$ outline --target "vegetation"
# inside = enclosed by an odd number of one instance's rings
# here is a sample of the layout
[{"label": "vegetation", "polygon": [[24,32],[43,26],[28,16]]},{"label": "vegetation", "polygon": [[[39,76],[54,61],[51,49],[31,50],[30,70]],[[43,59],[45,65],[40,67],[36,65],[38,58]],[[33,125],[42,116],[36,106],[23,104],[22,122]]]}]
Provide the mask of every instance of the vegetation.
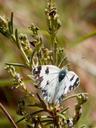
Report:
[{"label": "vegetation", "polygon": [[[73,40],[67,37],[66,34],[62,37],[65,39],[62,39],[61,34],[58,32],[61,26],[62,27],[58,12],[55,4],[52,0],[47,0],[47,6],[45,10],[45,15],[47,26],[44,23],[43,30],[33,23],[26,29],[21,30],[17,29],[19,25],[14,25],[13,20],[15,16],[13,18],[13,12],[11,13],[11,17],[7,19],[0,16],[0,23],[1,43],[4,37],[4,44],[6,41],[6,44],[0,46],[3,50],[4,48],[6,52],[7,61],[4,61],[5,65],[5,69],[8,71],[9,75],[4,71],[4,77],[1,78],[0,82],[1,92],[4,87],[5,93],[1,93],[1,96],[4,95],[8,102],[2,101],[2,97],[1,97],[0,106],[1,110],[4,112],[5,116],[9,119],[10,125],[5,123],[5,118],[1,118],[0,127],[10,127],[11,124],[15,128],[23,127],[30,128],[71,128],[75,127],[82,128],[93,127],[94,127],[95,123],[94,124],[88,123],[87,118],[86,120],[84,116],[87,112],[88,107],[88,103],[84,105],[88,98],[87,93],[80,93],[74,94],[65,98],[62,104],[58,106],[50,105],[43,100],[42,99],[37,90],[37,82],[32,74],[32,68],[36,65],[44,65],[49,64],[56,65],[61,68],[65,66],[72,68],[69,64],[69,59],[66,52],[67,46],[71,48],[91,37],[95,36],[96,32],[95,31],[85,34],[81,35],[77,32],[80,37]],[[67,101],[72,102],[73,106],[74,113],[73,114],[70,106],[69,105],[65,105]],[[11,115],[7,112],[6,103]],[[74,64],[74,59],[71,58],[71,60]],[[11,51],[5,49],[10,49],[11,46]],[[13,100],[11,95],[14,95]],[[87,111],[83,112],[84,108]],[[14,110],[18,112],[15,114]],[[59,43],[63,41],[65,43]],[[11,94],[9,88],[11,88]],[[16,102],[11,104],[10,102]],[[78,67],[74,69],[77,70]],[[75,100],[75,104],[74,102],[73,98]],[[39,10],[37,7],[37,11]],[[41,27],[42,25],[40,21]],[[19,31],[23,31],[22,33]],[[18,104],[16,103],[18,100]],[[1,53],[2,55],[2,50]]]}]

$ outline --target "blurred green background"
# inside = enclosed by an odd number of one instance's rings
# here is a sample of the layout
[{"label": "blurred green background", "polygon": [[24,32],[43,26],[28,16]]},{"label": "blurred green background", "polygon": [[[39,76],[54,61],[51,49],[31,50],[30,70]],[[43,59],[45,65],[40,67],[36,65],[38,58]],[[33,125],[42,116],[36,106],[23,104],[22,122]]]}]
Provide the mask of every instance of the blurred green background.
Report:
[{"label": "blurred green background", "polygon": [[[72,69],[75,70],[80,77],[81,81],[81,84],[78,90],[78,92],[88,92],[89,96],[88,102],[84,105],[83,109],[83,113],[80,120],[79,119],[78,126],[75,126],[79,128],[79,126],[84,124],[88,125],[89,128],[95,128],[96,126],[96,37],[92,36],[96,30],[96,0],[54,0],[62,23],[62,25],[60,29],[57,34],[57,37],[61,47],[65,47],[65,51]],[[46,19],[44,10],[46,6],[47,2],[47,0],[0,0],[0,15],[6,18],[10,17],[10,13],[14,11],[14,25],[18,28],[20,32],[27,33],[28,35],[28,29],[27,29],[30,25],[31,23],[35,23],[40,29],[42,35],[43,41],[46,45],[47,46],[48,41],[49,41],[46,33],[47,29]],[[20,91],[16,90],[14,91],[9,85],[8,87],[8,82],[10,78],[10,76],[4,68],[6,62],[23,62],[23,60],[18,49],[7,39],[2,35],[0,33],[0,102],[2,102],[15,120],[18,118],[16,114],[16,107],[18,99],[17,96],[20,95]],[[3,114],[1,110],[0,111],[0,128],[11,127],[10,123],[8,121]],[[26,70],[18,69],[19,72],[22,72],[22,76],[26,76],[27,72]],[[71,107],[71,103],[75,101],[71,101],[68,103]],[[87,38],[91,36],[93,37],[89,38]]]}]

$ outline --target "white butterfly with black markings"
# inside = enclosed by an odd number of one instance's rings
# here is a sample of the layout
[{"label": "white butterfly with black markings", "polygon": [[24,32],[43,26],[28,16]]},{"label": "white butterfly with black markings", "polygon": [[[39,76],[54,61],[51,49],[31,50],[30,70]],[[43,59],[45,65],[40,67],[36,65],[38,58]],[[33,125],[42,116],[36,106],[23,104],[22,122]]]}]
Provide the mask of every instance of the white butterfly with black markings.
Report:
[{"label": "white butterfly with black markings", "polygon": [[36,77],[37,80],[39,80],[39,84],[38,86],[41,90],[42,95],[45,101],[49,103],[49,104],[54,103],[52,104],[57,104],[61,103],[61,102],[64,98],[65,95],[72,90],[74,90],[78,85],[79,87],[80,81],[80,80],[77,74],[72,71],[68,71],[68,69],[64,68],[65,69],[61,69],[56,66],[52,65],[40,65],[42,66],[38,66],[33,69],[33,73]]}]

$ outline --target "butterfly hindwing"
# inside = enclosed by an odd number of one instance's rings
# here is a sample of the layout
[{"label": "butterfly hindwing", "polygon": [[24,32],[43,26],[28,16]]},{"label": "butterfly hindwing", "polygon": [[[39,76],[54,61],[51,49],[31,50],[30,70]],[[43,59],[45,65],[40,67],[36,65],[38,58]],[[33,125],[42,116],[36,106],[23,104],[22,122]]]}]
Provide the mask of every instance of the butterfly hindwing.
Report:
[{"label": "butterfly hindwing", "polygon": [[78,76],[77,77],[77,73],[76,75],[73,71],[68,71],[66,74],[65,78],[59,83],[60,85],[59,86],[59,90],[57,94],[56,95],[55,99],[55,103],[60,103],[63,99],[65,95],[69,92],[73,90],[78,86],[79,86],[80,82],[80,80]]}]

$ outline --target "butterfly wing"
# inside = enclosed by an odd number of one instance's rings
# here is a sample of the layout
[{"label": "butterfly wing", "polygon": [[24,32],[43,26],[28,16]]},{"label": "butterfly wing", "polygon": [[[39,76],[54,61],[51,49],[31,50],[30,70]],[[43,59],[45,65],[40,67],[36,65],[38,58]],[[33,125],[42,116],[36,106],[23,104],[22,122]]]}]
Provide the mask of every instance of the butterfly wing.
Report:
[{"label": "butterfly wing", "polygon": [[80,80],[77,74],[76,74],[72,71],[68,71],[66,75],[63,80],[59,83],[59,89],[56,95],[54,100],[55,104],[57,104],[61,102],[66,94],[72,90],[74,90],[78,85],[79,87],[80,81]]},{"label": "butterfly wing", "polygon": [[55,92],[56,87],[58,83],[58,75],[60,71],[61,70],[57,67],[52,65],[41,65],[43,66],[39,66],[33,69],[33,74],[36,74],[37,79],[41,82],[39,82],[39,87],[41,90],[42,95],[44,99],[45,100],[49,103],[52,103],[54,98]]}]

